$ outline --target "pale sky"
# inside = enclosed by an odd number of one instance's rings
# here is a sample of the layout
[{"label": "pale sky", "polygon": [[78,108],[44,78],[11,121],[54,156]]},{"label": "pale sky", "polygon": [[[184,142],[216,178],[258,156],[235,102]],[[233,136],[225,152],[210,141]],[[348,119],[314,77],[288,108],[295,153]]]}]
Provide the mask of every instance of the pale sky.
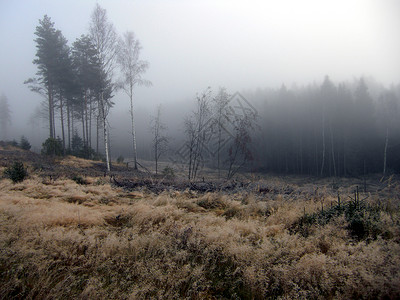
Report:
[{"label": "pale sky", "polygon": [[[25,120],[40,100],[23,85],[24,80],[35,75],[36,67],[31,63],[35,55],[34,32],[39,20],[46,13],[71,43],[82,34],[87,33],[91,14],[96,2],[106,9],[110,20],[121,34],[128,30],[134,31],[143,46],[142,57],[151,64],[145,77],[153,82],[153,88],[139,87],[136,93],[137,105],[150,111],[159,103],[169,103],[193,98],[195,94],[210,86],[214,88],[225,86],[232,92],[239,90],[271,87],[275,88],[284,83],[289,86],[294,83],[300,85],[322,81],[325,75],[329,75],[334,81],[351,80],[355,77],[371,76],[386,85],[400,82],[400,0],[336,0],[332,1],[310,0],[301,1],[291,0],[278,1],[158,0],[67,0],[0,0],[0,34],[3,43],[0,52],[0,92],[7,95],[14,114],[22,108],[21,117]],[[126,110],[125,96],[121,93],[116,95],[115,100],[118,104],[115,110]]]}]

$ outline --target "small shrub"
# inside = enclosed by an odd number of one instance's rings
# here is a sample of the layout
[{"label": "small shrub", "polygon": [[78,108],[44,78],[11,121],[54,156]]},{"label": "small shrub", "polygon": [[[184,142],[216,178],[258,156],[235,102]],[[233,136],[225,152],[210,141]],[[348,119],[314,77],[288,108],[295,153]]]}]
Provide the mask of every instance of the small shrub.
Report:
[{"label": "small shrub", "polygon": [[162,175],[166,178],[170,180],[176,179],[175,178],[175,173],[173,168],[169,166],[166,166],[162,171]]},{"label": "small shrub", "polygon": [[63,149],[62,142],[60,138],[54,139],[56,138],[48,138],[42,145],[42,154],[47,155],[63,156]]},{"label": "small shrub", "polygon": [[17,147],[19,146],[17,141],[14,139],[13,141],[9,142],[7,143],[12,146]]},{"label": "small shrub", "polygon": [[87,159],[92,159],[95,155],[95,150],[90,147],[86,145],[83,148],[81,155],[79,157]]},{"label": "small shrub", "polygon": [[80,176],[75,176],[71,179],[74,181],[78,184],[83,185],[84,185],[88,184],[86,180]]},{"label": "small shrub", "polygon": [[75,132],[72,138],[71,143],[71,154],[75,156],[79,156],[81,154],[83,147],[83,141],[81,137]]},{"label": "small shrub", "polygon": [[22,136],[20,142],[19,147],[24,150],[29,150],[31,149],[31,145],[26,137]]},{"label": "small shrub", "polygon": [[7,168],[4,172],[5,176],[10,179],[15,183],[22,182],[27,176],[28,175],[26,170],[24,167],[23,163],[19,162],[15,162],[12,166]]},{"label": "small shrub", "polygon": [[95,152],[92,148],[87,145],[85,145],[81,137],[75,132],[73,136],[71,141],[71,145],[70,154],[74,155],[74,156],[87,159],[91,159],[95,157]]},{"label": "small shrub", "polygon": [[349,224],[347,228],[352,236],[360,240],[369,237],[376,239],[377,236],[383,232],[380,225],[380,214],[379,209],[373,207],[362,202],[356,206],[352,203],[350,203],[345,213],[346,218]]},{"label": "small shrub", "polygon": [[291,226],[291,231],[299,233],[306,237],[310,234],[311,225],[318,225],[323,226],[340,216],[343,214],[348,224],[347,228],[346,228],[353,237],[359,240],[365,239],[369,237],[376,238],[382,231],[380,224],[380,213],[379,209],[361,201],[356,204],[352,201],[339,206],[339,204],[326,210],[322,210],[312,214],[306,214],[299,219],[296,223]]},{"label": "small shrub", "polygon": [[123,163],[124,162],[124,158],[121,154],[117,159],[117,163]]}]

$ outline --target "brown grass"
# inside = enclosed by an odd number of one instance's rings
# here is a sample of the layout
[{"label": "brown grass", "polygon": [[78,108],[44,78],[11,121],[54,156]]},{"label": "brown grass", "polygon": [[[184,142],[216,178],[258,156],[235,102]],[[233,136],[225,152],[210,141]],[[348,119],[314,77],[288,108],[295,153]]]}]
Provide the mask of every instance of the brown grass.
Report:
[{"label": "brown grass", "polygon": [[[41,179],[32,175],[29,179],[15,185],[5,179],[0,181],[0,292],[1,298],[136,299],[219,299],[223,298],[248,299],[278,298],[283,299],[341,299],[378,298],[395,299],[400,297],[400,219],[396,184],[392,183],[391,190],[384,190],[385,196],[371,195],[368,201],[384,207],[380,212],[381,234],[374,238],[357,240],[349,234],[345,217],[340,215],[325,225],[312,224],[308,237],[292,231],[293,225],[306,214],[318,213],[321,209],[321,196],[325,209],[335,204],[336,198],[327,189],[316,195],[309,185],[301,186],[294,183],[283,187],[278,179],[270,184],[278,192],[264,195],[246,192],[229,195],[221,193],[194,194],[189,192],[167,192],[157,195],[137,191],[132,193],[111,186],[95,178],[90,179],[88,185],[79,185],[68,179],[59,179],[44,185]],[[284,193],[289,188],[297,192],[290,195]]]},{"label": "brown grass", "polygon": [[93,166],[93,161],[73,156],[67,156],[60,161],[60,164],[65,166],[76,167],[85,168]]}]

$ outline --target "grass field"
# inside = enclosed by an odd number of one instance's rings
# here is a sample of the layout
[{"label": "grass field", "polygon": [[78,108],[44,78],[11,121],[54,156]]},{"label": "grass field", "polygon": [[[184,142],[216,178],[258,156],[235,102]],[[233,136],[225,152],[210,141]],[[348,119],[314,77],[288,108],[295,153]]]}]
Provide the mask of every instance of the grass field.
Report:
[{"label": "grass field", "polygon": [[[394,177],[381,183],[378,189],[356,195],[354,181],[342,179],[333,188],[331,179],[320,180],[299,178],[257,177],[255,186],[268,187],[261,192],[255,188],[232,192],[199,193],[188,190],[166,190],[157,195],[143,187],[136,190],[126,190],[112,186],[104,176],[85,177],[85,184],[78,184],[65,174],[54,180],[40,176],[39,172],[32,171],[25,181],[15,184],[4,178],[0,180],[0,299],[34,299],[201,299],[396,299],[400,298],[400,184]],[[61,165],[88,163],[67,158]]]}]

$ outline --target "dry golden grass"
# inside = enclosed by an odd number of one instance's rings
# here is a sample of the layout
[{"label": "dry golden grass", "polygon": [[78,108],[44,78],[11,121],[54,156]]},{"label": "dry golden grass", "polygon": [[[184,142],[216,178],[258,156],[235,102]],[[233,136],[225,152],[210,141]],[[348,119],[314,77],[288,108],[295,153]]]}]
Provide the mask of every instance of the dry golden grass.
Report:
[{"label": "dry golden grass", "polygon": [[[269,185],[283,192],[263,195],[245,192],[232,195],[220,193],[195,194],[190,192],[166,192],[156,195],[140,191],[129,192],[111,186],[95,178],[87,179],[88,185],[79,185],[68,179],[59,179],[47,184],[33,174],[28,180],[14,185],[8,180],[0,180],[0,292],[1,298],[131,299],[219,299],[223,298],[248,299],[278,298],[283,299],[338,299],[381,298],[394,299],[400,297],[400,220],[397,195],[398,184],[386,192],[389,197],[371,196],[368,202],[386,205],[380,212],[381,234],[374,238],[355,240],[347,229],[348,223],[342,214],[325,225],[312,224],[307,237],[291,230],[305,214],[312,214],[336,204],[336,199],[326,190],[316,195],[312,189],[294,184],[283,186],[279,179]],[[296,197],[283,193],[289,188],[299,192]]]},{"label": "dry golden grass", "polygon": [[76,167],[85,168],[93,166],[93,161],[73,156],[67,156],[61,160],[60,163],[60,164],[65,166]]}]

